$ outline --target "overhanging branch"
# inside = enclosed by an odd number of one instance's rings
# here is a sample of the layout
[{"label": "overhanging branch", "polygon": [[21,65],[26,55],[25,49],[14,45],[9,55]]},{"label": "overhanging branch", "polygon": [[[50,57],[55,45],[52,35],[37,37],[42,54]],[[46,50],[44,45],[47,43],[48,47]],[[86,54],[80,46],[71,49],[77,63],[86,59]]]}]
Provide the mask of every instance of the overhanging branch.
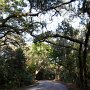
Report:
[{"label": "overhanging branch", "polygon": [[57,38],[58,37],[63,38],[67,40],[69,40],[73,42],[75,42],[79,44],[84,44],[84,42],[80,40],[72,38],[68,36],[63,36],[59,34],[54,34],[51,32],[47,32],[40,35],[37,35],[34,40],[34,42],[37,42],[44,41],[48,38]]},{"label": "overhanging branch", "polygon": [[[37,16],[41,13],[43,12],[41,11],[37,12],[39,13],[22,13],[18,14],[18,13],[10,15],[5,19],[3,21],[1,25],[0,26],[1,28],[4,24],[5,26],[5,24],[9,19],[14,18],[18,18],[24,16]],[[71,3],[77,0],[71,0],[68,2],[62,3],[58,5],[50,7],[47,9],[43,10],[44,13],[44,11],[48,11],[54,9],[55,9],[62,6],[62,5],[66,5]]]},{"label": "overhanging branch", "polygon": [[68,48],[78,51],[79,50],[70,46],[66,46],[61,44],[57,44],[53,42],[46,40],[44,41],[46,42],[56,46]]},{"label": "overhanging branch", "polygon": [[71,0],[68,2],[62,3],[56,6],[53,6],[45,10],[46,11],[50,10],[55,9],[64,5],[70,4],[71,3],[77,0]]},{"label": "overhanging branch", "polygon": [[23,13],[17,14],[13,14],[9,16],[5,19],[3,21],[1,25],[0,26],[1,27],[3,27],[8,20],[12,18],[18,18],[24,16],[38,16],[39,13],[42,13],[40,12],[38,13],[33,13],[35,14],[27,13]]}]

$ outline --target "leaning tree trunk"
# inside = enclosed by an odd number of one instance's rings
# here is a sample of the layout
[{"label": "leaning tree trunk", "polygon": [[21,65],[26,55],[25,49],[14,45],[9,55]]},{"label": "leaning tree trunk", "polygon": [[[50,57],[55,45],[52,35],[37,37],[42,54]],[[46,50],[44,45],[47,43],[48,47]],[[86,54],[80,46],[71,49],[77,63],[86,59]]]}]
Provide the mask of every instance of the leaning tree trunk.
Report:
[{"label": "leaning tree trunk", "polygon": [[88,90],[87,79],[87,65],[86,64],[87,60],[86,62],[87,56],[87,51],[89,38],[90,34],[90,29],[89,31],[90,27],[90,21],[89,24],[87,26],[88,31],[87,31],[85,39],[84,47],[83,54],[83,65],[84,75],[83,73],[84,77],[84,90]]}]

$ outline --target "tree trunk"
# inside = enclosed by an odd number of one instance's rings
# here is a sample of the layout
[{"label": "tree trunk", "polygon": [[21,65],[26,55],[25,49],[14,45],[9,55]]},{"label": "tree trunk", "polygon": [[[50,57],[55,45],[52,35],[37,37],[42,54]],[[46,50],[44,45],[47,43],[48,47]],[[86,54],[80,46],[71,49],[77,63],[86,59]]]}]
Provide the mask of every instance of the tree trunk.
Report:
[{"label": "tree trunk", "polygon": [[79,51],[78,60],[79,58],[79,78],[80,82],[79,85],[80,83],[80,88],[83,90],[84,90],[84,86],[83,88],[84,84],[83,75],[83,67],[82,56],[82,52],[81,54],[82,50],[82,44],[80,44]]},{"label": "tree trunk", "polygon": [[84,90],[88,90],[87,79],[87,65],[86,64],[87,60],[86,62],[87,56],[87,50],[89,38],[90,31],[88,30],[86,34],[85,44],[84,45],[83,58],[83,63],[84,75]]},{"label": "tree trunk", "polygon": [[[83,52],[82,52],[82,44],[81,43],[79,48],[79,55],[78,55],[78,58],[79,58],[79,78],[80,78],[80,86],[81,86],[82,90],[88,90],[88,83],[87,83],[87,65],[86,64],[87,63],[87,60],[86,59],[87,59],[87,48],[88,48],[89,35],[90,36],[90,30],[89,30],[90,29],[90,21],[89,24],[87,26],[88,31],[87,30],[86,37],[85,37],[84,49],[83,49]],[[83,58],[82,58],[82,53],[83,53]],[[82,52],[82,53],[81,52]]]},{"label": "tree trunk", "polygon": [[87,26],[88,31],[87,31],[85,40],[83,53],[83,63],[84,75],[84,90],[88,90],[87,75],[87,66],[86,64],[87,60],[86,62],[87,56],[87,51],[89,38],[90,34],[90,29],[89,31],[90,27],[90,21],[89,24]]}]

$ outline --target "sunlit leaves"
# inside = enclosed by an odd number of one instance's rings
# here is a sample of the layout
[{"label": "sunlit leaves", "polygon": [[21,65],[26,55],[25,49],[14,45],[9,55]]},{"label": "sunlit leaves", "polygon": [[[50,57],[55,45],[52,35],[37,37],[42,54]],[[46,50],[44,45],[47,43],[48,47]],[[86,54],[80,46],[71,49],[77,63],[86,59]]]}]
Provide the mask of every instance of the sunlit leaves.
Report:
[{"label": "sunlit leaves", "polygon": [[1,13],[5,8],[6,4],[5,1],[7,0],[0,0],[0,9]]}]

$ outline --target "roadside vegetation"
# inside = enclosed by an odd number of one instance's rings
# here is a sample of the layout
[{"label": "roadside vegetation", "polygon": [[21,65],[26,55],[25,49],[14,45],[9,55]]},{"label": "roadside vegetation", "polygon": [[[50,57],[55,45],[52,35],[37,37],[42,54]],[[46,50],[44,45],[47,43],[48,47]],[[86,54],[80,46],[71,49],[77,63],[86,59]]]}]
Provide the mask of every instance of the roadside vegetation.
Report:
[{"label": "roadside vegetation", "polygon": [[0,0],[0,89],[7,89],[16,88],[29,85],[34,84],[36,80],[54,80],[62,82],[67,84],[70,88],[75,87],[79,88],[82,90],[88,90],[90,85],[90,32],[90,1],[88,0],[35,0]]}]

